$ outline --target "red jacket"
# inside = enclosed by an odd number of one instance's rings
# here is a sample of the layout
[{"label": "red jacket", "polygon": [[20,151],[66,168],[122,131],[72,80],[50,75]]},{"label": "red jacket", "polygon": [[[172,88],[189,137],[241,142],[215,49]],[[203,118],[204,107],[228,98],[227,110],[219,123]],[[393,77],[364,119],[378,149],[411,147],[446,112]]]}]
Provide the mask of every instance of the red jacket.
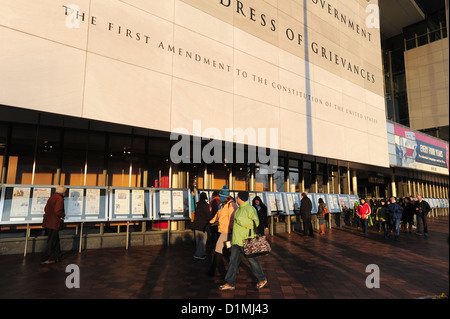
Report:
[{"label": "red jacket", "polygon": [[59,230],[62,224],[62,220],[65,216],[64,203],[64,196],[58,193],[54,193],[48,200],[44,210],[45,212],[43,220],[43,227],[56,230]]},{"label": "red jacket", "polygon": [[358,206],[357,211],[358,216],[363,219],[368,219],[368,217],[371,213],[371,209],[369,205],[366,202],[365,204],[361,206],[361,205]]}]

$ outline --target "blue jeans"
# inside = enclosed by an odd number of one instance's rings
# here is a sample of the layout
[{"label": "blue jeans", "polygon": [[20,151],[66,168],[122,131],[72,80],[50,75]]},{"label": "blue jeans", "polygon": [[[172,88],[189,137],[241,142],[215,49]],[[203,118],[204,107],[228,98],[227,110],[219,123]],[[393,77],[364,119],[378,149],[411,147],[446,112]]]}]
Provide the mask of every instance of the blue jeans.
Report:
[{"label": "blue jeans", "polygon": [[[229,266],[229,268],[225,277],[225,282],[234,288],[236,284],[235,280],[236,276],[242,257],[244,254],[243,247],[236,245],[232,245]],[[257,257],[248,258],[247,259],[251,266],[251,270],[259,282],[263,282],[265,279],[265,275],[262,268],[260,263]]]},{"label": "blue jeans", "polygon": [[394,230],[394,234],[395,238],[397,238],[398,239],[400,235],[400,228],[401,218],[394,218],[393,220]]},{"label": "blue jeans", "polygon": [[195,230],[196,247],[195,256],[200,257],[204,256],[204,252],[207,240],[207,233],[208,232],[204,231]]}]

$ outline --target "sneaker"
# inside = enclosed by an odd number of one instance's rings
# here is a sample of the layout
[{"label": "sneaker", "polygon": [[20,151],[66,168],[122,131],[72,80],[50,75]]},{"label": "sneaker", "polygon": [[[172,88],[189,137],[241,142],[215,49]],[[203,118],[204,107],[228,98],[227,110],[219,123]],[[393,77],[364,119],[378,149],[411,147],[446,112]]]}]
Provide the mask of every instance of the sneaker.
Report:
[{"label": "sneaker", "polygon": [[224,284],[224,285],[219,286],[219,289],[223,291],[228,290],[235,290],[235,287],[232,286],[228,284]]},{"label": "sneaker", "polygon": [[259,289],[263,288],[267,286],[268,282],[269,281],[265,280],[264,281],[257,284],[256,287],[258,289]]},{"label": "sneaker", "polygon": [[195,255],[193,256],[195,259],[202,260],[206,259],[206,256],[205,255],[201,256],[197,256]]}]

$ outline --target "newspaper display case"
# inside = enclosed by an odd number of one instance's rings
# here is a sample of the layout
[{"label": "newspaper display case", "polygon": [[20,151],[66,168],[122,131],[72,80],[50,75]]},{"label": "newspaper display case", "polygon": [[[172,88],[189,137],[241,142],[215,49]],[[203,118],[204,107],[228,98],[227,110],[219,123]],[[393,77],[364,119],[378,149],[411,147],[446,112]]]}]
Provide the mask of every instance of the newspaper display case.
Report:
[{"label": "newspaper display case", "polygon": [[187,220],[191,218],[191,195],[189,189],[176,189],[160,188],[152,189],[153,197],[152,202],[153,200],[153,220]]},{"label": "newspaper display case", "polygon": [[[34,224],[41,224],[43,219],[44,209],[48,199],[56,192],[56,185],[24,185],[6,184],[1,187],[0,203],[1,213],[0,224],[7,225]],[[108,220],[108,189],[105,187],[94,187],[68,186],[64,199],[64,206],[66,215],[64,223],[95,222],[102,222]]]},{"label": "newspaper display case", "polygon": [[151,190],[148,188],[140,188],[118,187],[110,187],[109,200],[110,205],[109,216],[109,221],[128,221],[132,222],[137,221],[147,221],[152,219],[152,201]]}]

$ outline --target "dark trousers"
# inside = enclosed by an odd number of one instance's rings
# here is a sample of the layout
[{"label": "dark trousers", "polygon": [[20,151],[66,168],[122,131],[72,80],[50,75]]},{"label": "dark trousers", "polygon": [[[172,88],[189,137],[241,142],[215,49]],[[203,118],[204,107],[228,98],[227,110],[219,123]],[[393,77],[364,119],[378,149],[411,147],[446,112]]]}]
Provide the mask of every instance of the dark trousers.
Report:
[{"label": "dark trousers", "polygon": [[368,232],[368,219],[362,219],[361,217],[360,221],[363,231],[363,232],[366,236]]},{"label": "dark trousers", "polygon": [[42,258],[42,261],[46,261],[51,259],[55,260],[59,260],[61,256],[60,242],[59,235],[59,230],[50,229],[46,228],[46,232],[48,237],[47,240],[47,244],[46,249]]},{"label": "dark trousers", "polygon": [[383,221],[385,222],[380,222],[382,226],[381,226],[384,232],[384,237],[387,238],[389,237],[389,234],[391,226],[389,221]]},{"label": "dark trousers", "polygon": [[341,213],[335,213],[334,215],[335,219],[335,223],[337,227],[341,227]]},{"label": "dark trousers", "polygon": [[306,218],[304,219],[303,220],[303,232],[305,236],[307,235],[312,236],[314,235],[311,220],[311,218]]},{"label": "dark trousers", "polygon": [[[229,268],[225,277],[225,282],[234,288],[236,284],[235,280],[239,266],[241,262],[242,256],[244,255],[243,248],[237,245],[232,245],[230,259]],[[259,283],[265,281],[266,279],[264,272],[260,263],[257,257],[253,257],[251,258],[247,258],[247,260],[251,266],[251,270],[254,275],[257,279]]]},{"label": "dark trousers", "polygon": [[417,232],[418,234],[422,234],[422,222],[423,224],[423,230],[425,235],[428,235],[427,219],[427,215],[421,214],[417,214]]}]

